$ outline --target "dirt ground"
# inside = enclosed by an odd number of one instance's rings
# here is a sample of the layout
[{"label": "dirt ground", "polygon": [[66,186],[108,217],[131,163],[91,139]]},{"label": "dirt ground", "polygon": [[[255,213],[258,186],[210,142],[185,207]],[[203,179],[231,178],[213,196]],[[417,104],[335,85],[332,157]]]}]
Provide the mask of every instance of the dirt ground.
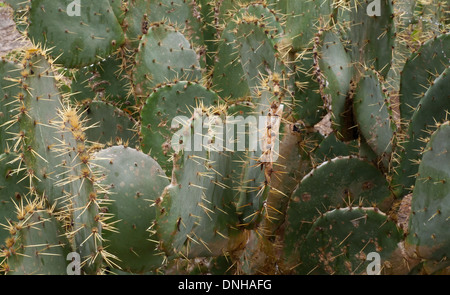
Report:
[{"label": "dirt ground", "polygon": [[15,24],[12,18],[12,9],[6,6],[2,6],[3,1],[0,1],[0,57],[5,55],[9,51],[19,47],[24,46],[28,44],[28,42],[22,38],[21,34],[16,30]]}]

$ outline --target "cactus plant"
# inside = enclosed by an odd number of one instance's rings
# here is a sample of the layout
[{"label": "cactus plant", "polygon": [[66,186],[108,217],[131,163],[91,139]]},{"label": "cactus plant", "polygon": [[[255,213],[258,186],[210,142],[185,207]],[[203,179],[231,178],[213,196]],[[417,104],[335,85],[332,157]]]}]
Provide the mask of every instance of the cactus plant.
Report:
[{"label": "cactus plant", "polygon": [[175,80],[195,81],[200,80],[201,76],[200,65],[196,52],[192,49],[190,43],[178,29],[172,26],[163,24],[159,25],[154,25],[150,27],[148,33],[144,35],[140,43],[139,48],[135,58],[136,63],[133,82],[135,93],[141,93],[144,97],[149,94],[154,87],[165,82],[169,82]]},{"label": "cactus plant", "polygon": [[[0,62],[0,271],[5,274],[67,274],[68,256],[79,254],[82,274],[365,274],[369,272],[368,254],[379,253],[383,274],[438,273],[447,268],[449,238],[445,229],[447,224],[449,125],[447,20],[441,4],[403,3],[380,1],[381,16],[367,14],[368,1],[176,1],[101,1],[79,7],[80,15],[71,15],[65,1],[32,0],[12,3],[18,28],[35,44],[7,53]],[[400,222],[400,209],[410,191],[413,198],[408,222]],[[397,14],[401,9],[407,10],[408,23]],[[403,260],[410,263],[411,269],[404,268]]]},{"label": "cactus plant", "polygon": [[9,226],[10,237],[6,239],[5,247],[1,255],[6,258],[1,268],[8,274],[43,274],[52,275],[56,274],[60,275],[66,273],[66,258],[70,244],[63,233],[63,229],[54,215],[50,210],[45,208],[44,199],[30,201],[24,197],[16,207],[17,217]]},{"label": "cactus plant", "polygon": [[83,6],[79,9],[83,11],[78,17],[70,17],[67,12],[68,9],[66,1],[43,1],[30,1],[29,24],[27,31],[30,38],[34,43],[44,45],[48,48],[52,48],[52,55],[54,58],[59,57],[57,61],[67,67],[80,67],[89,65],[99,60],[98,56],[106,56],[113,53],[124,41],[124,37],[123,32],[111,6],[108,0],[97,1],[95,6]]},{"label": "cactus plant", "polygon": [[[110,219],[112,229],[103,233],[107,250],[121,260],[115,261],[120,269],[135,273],[155,271],[162,266],[164,256],[158,248],[157,238],[148,231],[156,215],[155,201],[161,194],[163,190],[169,183],[158,163],[149,156],[132,148],[121,146],[114,146],[95,153],[93,162],[99,167],[99,173],[106,175],[101,181],[108,190],[107,194],[102,197],[111,201],[105,208],[106,214]],[[140,177],[142,173],[151,175],[152,181],[148,181],[148,178]]]},{"label": "cactus plant", "polygon": [[434,126],[435,122],[442,122],[447,118],[450,102],[446,91],[449,78],[448,73],[449,71],[448,66],[434,81],[420,101],[411,119],[406,136],[408,141],[404,145],[404,149],[401,149],[401,160],[399,164],[396,168],[397,172],[393,180],[393,185],[397,193],[401,196],[407,193],[409,188],[414,185],[414,179],[409,176],[416,175],[418,168],[418,163],[421,157],[420,153],[425,147],[425,139],[429,137],[429,133],[428,128]]},{"label": "cactus plant", "polygon": [[349,208],[337,209],[326,213],[315,221],[311,230],[306,237],[306,243],[302,246],[301,251],[303,259],[302,263],[299,267],[301,272],[309,274],[348,274],[363,273],[367,271],[367,255],[374,252],[381,254],[384,269],[389,262],[389,258],[397,248],[397,244],[402,240],[402,234],[394,222],[388,219],[385,215],[374,209],[354,208]]},{"label": "cactus plant", "polygon": [[[437,130],[433,132],[423,152],[422,160],[420,164],[413,194],[411,210],[412,210],[409,227],[411,233],[408,237],[407,242],[415,247],[414,250],[420,257],[434,261],[444,261],[449,254],[447,231],[445,231],[448,221],[446,203],[449,197],[448,182],[449,178],[448,165],[449,161],[448,144],[448,137],[450,130],[449,120],[437,126]],[[445,265],[449,262],[443,262]]]}]

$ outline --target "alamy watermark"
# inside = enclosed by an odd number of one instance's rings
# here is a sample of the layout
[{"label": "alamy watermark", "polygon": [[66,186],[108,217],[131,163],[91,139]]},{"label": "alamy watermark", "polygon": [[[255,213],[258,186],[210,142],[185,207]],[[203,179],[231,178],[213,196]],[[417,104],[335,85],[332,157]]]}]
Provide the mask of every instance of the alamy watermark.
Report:
[{"label": "alamy watermark", "polygon": [[81,261],[80,254],[76,252],[71,252],[67,255],[66,260],[70,261],[70,262],[67,267],[66,270],[67,275],[80,275],[81,273]]},{"label": "alamy watermark", "polygon": [[172,120],[171,125],[172,130],[177,130],[171,138],[171,146],[176,153],[181,150],[188,151],[204,151],[204,149],[218,151],[242,151],[257,152],[261,155],[259,159],[260,162],[273,162],[277,160],[279,148],[279,130],[281,122],[281,115],[277,114],[265,116],[227,116],[223,119],[219,116],[214,115],[212,116],[200,115],[195,112],[193,117],[189,118],[185,116],[177,116]]},{"label": "alamy watermark", "polygon": [[366,12],[368,16],[381,16],[381,0],[374,0],[367,5]]},{"label": "alamy watermark", "polygon": [[81,16],[81,0],[75,0],[68,4],[68,5],[66,9],[66,12],[68,16]]},{"label": "alamy watermark", "polygon": [[379,253],[375,252],[371,252],[367,254],[366,261],[372,261],[367,265],[366,269],[366,273],[369,275],[380,275],[381,273],[381,257]]}]

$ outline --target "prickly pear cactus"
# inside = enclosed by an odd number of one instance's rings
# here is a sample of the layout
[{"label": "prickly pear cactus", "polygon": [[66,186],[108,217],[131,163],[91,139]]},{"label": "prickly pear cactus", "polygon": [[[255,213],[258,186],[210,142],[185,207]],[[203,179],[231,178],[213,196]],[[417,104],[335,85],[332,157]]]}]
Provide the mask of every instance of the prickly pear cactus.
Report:
[{"label": "prickly pear cactus", "polygon": [[[93,161],[105,177],[101,182],[109,191],[102,197],[110,201],[104,208],[106,216],[111,219],[111,226],[102,235],[106,241],[106,246],[111,254],[121,258],[115,262],[117,268],[134,273],[142,273],[150,271],[155,271],[162,266],[164,256],[158,248],[159,244],[155,235],[150,229],[153,225],[156,214],[155,202],[169,182],[164,176],[163,171],[157,162],[149,156],[130,147],[114,146],[95,153]],[[142,173],[150,177],[141,177]]]},{"label": "prickly pear cactus", "polygon": [[448,185],[450,174],[448,170],[450,161],[449,148],[450,145],[448,141],[450,132],[450,127],[449,120],[442,124],[438,124],[437,128],[430,137],[423,152],[414,189],[411,208],[411,214],[409,227],[410,233],[406,242],[412,246],[419,257],[436,261],[441,261],[446,259],[449,255],[449,246],[448,233],[445,229],[448,225],[448,209],[447,202],[450,196],[449,185]]},{"label": "prickly pear cactus", "polygon": [[12,275],[36,275],[40,274],[49,275],[59,275],[66,274],[66,258],[69,251],[69,243],[63,233],[63,229],[52,211],[46,209],[42,199],[39,203],[37,199],[31,202],[24,197],[16,206],[17,219],[10,223],[8,228],[11,236],[6,239],[2,255],[5,259],[2,267],[5,273]]},{"label": "prickly pear cactus", "polygon": [[108,0],[98,1],[91,5],[81,5],[78,7],[74,7],[75,15],[71,15],[69,4],[65,1],[34,0],[30,2],[28,17],[29,24],[27,30],[29,38],[36,44],[40,44],[46,48],[51,49],[51,54],[54,58],[58,57],[58,62],[67,67],[80,67],[89,65],[99,60],[99,56],[107,56],[113,53],[124,41],[124,37],[123,32],[111,6]]},{"label": "prickly pear cactus", "polygon": [[367,258],[371,253],[376,253],[380,255],[383,268],[388,265],[390,257],[397,248],[397,244],[402,240],[402,234],[394,222],[388,219],[385,215],[375,209],[354,208],[350,207],[329,211],[315,221],[311,230],[306,237],[306,241],[301,250],[302,261],[298,268],[300,273],[311,274],[359,274],[367,272],[369,262]]},{"label": "prickly pear cactus", "polygon": [[448,199],[450,134],[448,13],[441,1],[288,1],[262,0],[228,1],[104,0],[95,2],[32,0],[3,2],[12,7],[18,30],[31,45],[8,52],[0,59],[0,274],[279,274],[441,274],[449,271]]}]

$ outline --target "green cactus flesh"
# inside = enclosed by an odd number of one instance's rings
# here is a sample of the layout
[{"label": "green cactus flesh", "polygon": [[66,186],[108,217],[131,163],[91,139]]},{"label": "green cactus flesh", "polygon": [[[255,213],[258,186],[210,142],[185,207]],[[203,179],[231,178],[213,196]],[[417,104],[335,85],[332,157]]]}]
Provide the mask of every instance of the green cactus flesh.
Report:
[{"label": "green cactus flesh", "polygon": [[17,77],[21,69],[20,65],[11,61],[4,59],[0,60],[0,140],[0,153],[4,153],[12,148],[12,139],[14,135],[19,133],[19,127],[15,124],[14,111],[14,102],[19,92],[19,88],[15,87],[17,81],[11,80]]},{"label": "green cactus flesh", "polygon": [[83,114],[81,119],[86,121],[86,123],[91,127],[85,130],[85,134],[88,139],[95,142],[108,145],[121,144],[133,147],[139,146],[139,140],[137,132],[135,130],[137,123],[129,114],[108,103],[100,101],[92,101],[92,102],[83,107]]},{"label": "green cactus flesh", "polygon": [[96,203],[95,177],[89,168],[90,152],[86,142],[84,131],[86,127],[74,108],[65,105],[56,85],[55,73],[50,62],[45,58],[40,50],[23,52],[22,69],[20,76],[14,78],[20,92],[13,102],[14,108],[15,123],[20,131],[13,137],[14,151],[19,154],[21,160],[26,167],[24,181],[29,189],[30,197],[42,198],[48,201],[49,205],[61,214],[64,219],[71,220],[71,225],[66,233],[68,238],[76,243],[75,250],[83,257],[83,266],[87,265],[84,270],[89,273],[96,273],[100,271],[101,257],[98,252],[102,250],[99,235],[100,217]]},{"label": "green cactus flesh", "polygon": [[3,2],[9,5],[15,10],[24,9],[25,7],[26,1],[18,0],[5,0]]},{"label": "green cactus flesh", "polygon": [[125,19],[122,26],[125,27],[126,36],[131,44],[136,44],[146,33],[153,24],[165,22],[174,26],[190,41],[197,46],[203,45],[203,37],[201,33],[201,29],[202,23],[199,17],[199,7],[195,1],[188,2],[180,0],[171,1],[167,0],[157,1],[136,0],[127,2],[124,15]]},{"label": "green cactus flesh", "polygon": [[331,133],[321,141],[317,148],[314,151],[314,158],[316,163],[320,164],[326,161],[328,161],[339,156],[345,156],[358,155],[358,142],[355,140],[348,142],[343,142],[337,139],[334,133]]},{"label": "green cactus flesh", "polygon": [[[221,97],[229,97],[232,99],[238,99],[254,95],[257,91],[257,85],[272,72],[274,72],[281,76],[282,66],[278,59],[274,45],[281,31],[281,29],[276,21],[274,16],[268,9],[258,5],[240,9],[236,14],[233,22],[229,22],[220,36],[212,80],[215,89]],[[262,14],[265,18],[260,18]]]},{"label": "green cactus flesh", "polygon": [[134,103],[134,99],[130,98],[129,93],[129,81],[126,76],[126,72],[123,68],[123,60],[116,55],[113,55],[93,65],[82,68],[77,71],[73,78],[71,86],[71,95],[70,99],[75,102],[82,102],[88,99],[93,99],[97,97],[101,98],[118,106],[126,108]]},{"label": "green cactus flesh", "polygon": [[[383,274],[445,274],[449,270],[447,221],[449,127],[447,6],[440,0],[394,2],[390,1],[248,0],[102,0],[90,3],[65,0],[6,0],[16,26],[29,45],[7,52],[0,60],[0,274],[72,274],[74,253],[79,254],[81,274],[369,274],[379,265]],[[380,263],[371,261],[375,253],[381,258]]]},{"label": "green cactus flesh", "polygon": [[123,8],[124,2],[120,0],[109,0],[109,3],[119,23],[122,23],[125,17],[125,12],[124,14]]},{"label": "green cactus flesh", "polygon": [[370,253],[376,253],[381,257],[380,266],[380,271],[384,271],[403,236],[401,231],[397,228],[396,224],[383,214],[373,208],[356,208],[349,208],[337,209],[326,213],[316,220],[313,225],[306,238],[306,242],[301,249],[302,259],[301,263],[296,269],[297,273],[304,274],[365,274],[369,268],[370,259],[368,260]]},{"label": "green cactus flesh", "polygon": [[75,250],[80,254],[83,260],[84,270],[89,273],[95,273],[99,272],[102,259],[98,252],[102,250],[99,234],[100,223],[96,201],[96,192],[93,183],[94,179],[88,166],[89,158],[88,148],[85,144],[84,128],[76,112],[70,107],[64,106],[59,95],[51,65],[39,52],[31,53],[27,51],[24,55],[22,76],[18,87],[23,94],[18,96],[15,102],[17,123],[20,130],[14,139],[17,153],[20,153],[27,168],[26,176],[31,195],[45,198],[57,210],[62,210],[69,219],[73,221],[73,225],[67,234],[69,238],[74,240],[76,244]]},{"label": "green cactus flesh", "polygon": [[55,186],[61,186],[66,189],[63,199],[65,218],[69,219],[71,224],[66,234],[74,243],[74,249],[81,257],[83,270],[88,274],[96,274],[100,272],[103,260],[108,264],[109,260],[102,244],[103,240],[101,234],[104,221],[104,215],[99,208],[103,202],[99,197],[99,193],[105,189],[97,183],[97,176],[93,171],[91,163],[93,151],[88,143],[84,132],[85,128],[77,110],[69,107],[63,107],[59,112],[60,121],[55,121],[64,137],[60,152],[66,155],[71,161],[65,163],[66,177],[57,182]]},{"label": "green cactus flesh", "polygon": [[80,67],[92,64],[99,61],[99,57],[105,58],[108,56],[124,42],[124,37],[123,32],[111,6],[108,0],[100,0],[90,5],[81,5],[80,10],[80,15],[69,16],[67,10],[69,9],[67,1],[57,0],[38,0],[32,2],[30,10],[28,35],[36,44],[40,44],[46,48],[52,48],[51,53],[54,58],[58,57],[58,62],[67,67]]},{"label": "green cactus flesh", "polygon": [[[283,115],[284,106],[280,97],[275,96],[272,92],[273,86],[277,81],[270,81],[266,87],[257,101],[258,105],[253,112],[260,115],[260,119],[265,117],[267,119],[264,126],[258,125],[256,129],[260,135],[257,141],[258,147],[253,150],[249,150],[239,155],[234,155],[244,160],[241,169],[240,181],[238,186],[239,198],[237,203],[237,207],[241,222],[243,227],[250,228],[257,226],[264,217],[266,213],[265,203],[271,190],[270,182],[272,174],[276,174],[277,168],[274,164],[275,160],[273,160],[277,155],[280,145],[281,133],[283,126],[281,123]],[[248,128],[254,131],[256,126]]]},{"label": "green cactus flesh", "polygon": [[188,40],[184,37],[182,33],[172,26],[162,24],[160,25],[154,25],[149,28],[148,33],[143,36],[139,46],[138,52],[136,55],[133,79],[134,90],[137,97],[145,97],[152,92],[152,89],[164,83],[178,81],[198,81],[202,78],[202,74],[198,57]]},{"label": "green cactus flesh", "polygon": [[395,126],[391,114],[391,108],[389,100],[383,92],[381,84],[375,72],[367,70],[364,77],[360,80],[356,89],[353,99],[353,109],[360,130],[367,143],[372,149],[383,163],[388,166],[393,149],[393,145]]},{"label": "green cactus flesh", "polygon": [[265,217],[258,228],[267,236],[273,237],[278,229],[284,224],[286,218],[285,213],[287,209],[289,201],[289,197],[292,193],[300,180],[310,168],[310,162],[306,159],[302,157],[300,144],[303,139],[302,133],[293,125],[288,124],[283,126],[284,127],[280,133],[281,139],[279,149],[279,154],[284,156],[278,158],[274,165],[275,175],[270,180],[270,189],[265,202]]},{"label": "green cactus flesh", "polygon": [[7,259],[0,265],[6,274],[35,275],[39,274],[52,275],[62,275],[67,274],[66,264],[68,264],[66,258],[69,251],[69,243],[63,233],[63,229],[61,225],[52,213],[47,211],[44,207],[42,201],[30,201],[24,198],[17,202],[16,212],[18,220],[10,224],[10,231],[11,235],[7,242],[6,246],[2,253]]},{"label": "green cactus flesh", "polygon": [[326,1],[312,0],[310,1],[304,0],[298,1],[287,1],[286,8],[287,19],[286,22],[286,37],[287,42],[291,43],[294,51],[299,52],[303,51],[304,49],[312,47],[313,38],[319,28],[326,27],[333,17],[334,12],[333,1]]},{"label": "green cactus flesh", "polygon": [[[237,17],[237,25],[231,32],[236,43],[235,55],[238,59],[234,61],[235,64],[229,66],[237,68],[242,74],[241,79],[249,91],[245,96],[256,107],[249,113],[259,118],[266,117],[281,120],[284,109],[289,107],[292,103],[290,79],[287,67],[280,58],[275,46],[272,42],[276,30],[266,30],[253,15],[246,15],[244,10],[242,18]],[[235,154],[236,160],[243,159],[243,166],[237,170],[242,171],[239,177],[239,184],[238,188],[239,198],[237,205],[242,225],[249,228],[255,227],[260,222],[264,215],[264,203],[270,190],[269,179],[273,169],[271,161],[260,161],[266,156],[260,148],[247,152]],[[278,141],[278,129],[274,128],[266,132],[276,145]],[[261,133],[267,126],[258,126]],[[258,140],[259,146],[265,146],[262,141]]]},{"label": "green cactus flesh", "polygon": [[450,145],[448,140],[450,137],[450,125],[448,121],[436,129],[431,136],[423,152],[413,193],[411,208],[411,214],[409,224],[409,234],[407,239],[407,243],[413,246],[416,254],[421,258],[436,261],[446,261],[449,254],[449,232],[448,234],[449,212],[448,202],[450,199],[450,153],[449,155]]},{"label": "green cactus flesh", "polygon": [[[237,228],[239,223],[234,202],[234,195],[229,185],[231,181],[229,177],[229,156],[223,151],[217,150],[210,144],[204,144],[200,151],[195,149],[191,151],[180,149],[174,157],[174,168],[171,182],[157,201],[157,216],[155,228],[164,250],[168,255],[181,254],[186,257],[207,256],[219,256],[236,247],[241,243],[243,232]],[[187,147],[190,142],[189,138],[197,134],[202,125],[200,118],[204,113],[198,108],[193,114],[192,118],[184,122],[181,135],[182,141],[181,146]],[[216,137],[210,128],[206,134],[200,134],[202,139],[206,136],[212,140]]]},{"label": "green cactus flesh", "polygon": [[409,57],[401,73],[399,99],[400,97],[400,111],[403,123],[407,124],[411,118],[421,99],[431,84],[430,82],[434,80],[434,76],[443,72],[448,64],[448,56],[450,56],[450,34],[445,34],[432,39],[423,44],[420,48]]},{"label": "green cactus flesh", "polygon": [[427,130],[436,124],[436,122],[442,122],[448,117],[448,113],[450,109],[450,101],[448,97],[448,88],[450,76],[448,67],[439,77],[434,80],[433,84],[427,91],[420,101],[411,119],[404,144],[400,154],[401,158],[400,162],[396,167],[396,173],[394,176],[392,185],[397,196],[403,196],[407,194],[410,189],[414,184],[416,174],[418,170],[417,162],[421,157],[421,152],[425,147],[426,144],[423,139],[427,138],[429,135]]},{"label": "green cactus flesh", "polygon": [[162,266],[164,255],[158,248],[159,244],[155,233],[149,230],[155,221],[156,215],[155,201],[162,193],[164,189],[169,183],[159,164],[149,156],[137,150],[121,146],[114,146],[95,153],[93,161],[105,177],[101,182],[109,192],[103,198],[107,198],[110,202],[105,207],[110,218],[107,222],[111,225],[105,227],[102,236],[105,240],[105,246],[110,253],[119,259],[115,263],[123,270],[134,273],[142,273],[156,269]]},{"label": "green cactus flesh", "polygon": [[234,16],[238,13],[240,9],[245,7],[252,3],[252,0],[240,0],[218,1],[214,0],[210,1],[214,7],[215,21],[214,25],[216,26],[218,30],[223,29],[223,27],[230,23]]},{"label": "green cactus flesh", "polygon": [[[284,249],[286,257],[294,264],[299,258],[299,251],[312,225],[320,215],[329,210],[355,204],[362,206],[376,206],[385,210],[389,208],[390,198],[390,193],[387,181],[375,166],[363,160],[353,157],[339,157],[325,162],[313,170],[303,178],[296,190],[292,194],[290,204],[287,213],[287,220],[285,234],[285,244]],[[324,187],[321,183],[331,184]],[[346,170],[346,174],[341,172]]]},{"label": "green cactus flesh", "polygon": [[349,100],[348,95],[349,95],[353,73],[353,68],[351,65],[351,59],[340,39],[338,35],[331,31],[325,31],[321,38],[321,46],[318,50],[320,55],[319,66],[324,76],[325,82],[328,86],[323,89],[323,94],[326,98],[326,102],[331,114],[332,125],[338,138],[342,140],[349,140],[353,138],[352,134],[353,120],[351,111],[348,110]]},{"label": "green cactus flesh", "polygon": [[58,119],[58,112],[62,107],[61,99],[51,65],[42,55],[26,53],[20,73],[16,72],[15,79],[18,94],[11,103],[12,109],[11,113],[14,117],[14,128],[18,128],[17,133],[10,135],[11,145],[14,145],[13,151],[22,155],[27,168],[27,176],[30,180],[29,189],[45,196],[51,204],[59,203],[64,194],[64,188],[56,186],[53,183],[64,177],[66,170],[63,166],[64,158],[57,155],[61,145],[62,133],[58,134],[58,128],[52,124]]},{"label": "green cactus flesh", "polygon": [[142,149],[145,153],[149,153],[161,166],[166,172],[168,176],[172,170],[172,164],[169,160],[173,150],[171,146],[173,132],[178,126],[180,122],[175,119],[183,117],[190,117],[194,108],[203,106],[208,107],[221,102],[217,94],[196,83],[182,81],[174,84],[167,84],[157,89],[149,96],[144,105],[141,112],[141,124],[140,128],[141,144]]},{"label": "green cactus flesh", "polygon": [[148,15],[148,21],[152,23],[164,20],[179,27],[184,36],[196,46],[194,47],[203,46],[204,42],[201,28],[202,24],[199,12],[199,7],[196,1],[172,0],[163,0],[161,1],[150,1],[150,12]]},{"label": "green cactus flesh", "polygon": [[16,217],[14,202],[18,202],[29,194],[29,188],[27,188],[26,177],[22,167],[20,167],[20,159],[18,155],[11,153],[0,155],[0,215],[1,217],[0,224],[3,225],[0,229],[0,248],[4,246],[5,241],[9,234],[7,227]]}]

